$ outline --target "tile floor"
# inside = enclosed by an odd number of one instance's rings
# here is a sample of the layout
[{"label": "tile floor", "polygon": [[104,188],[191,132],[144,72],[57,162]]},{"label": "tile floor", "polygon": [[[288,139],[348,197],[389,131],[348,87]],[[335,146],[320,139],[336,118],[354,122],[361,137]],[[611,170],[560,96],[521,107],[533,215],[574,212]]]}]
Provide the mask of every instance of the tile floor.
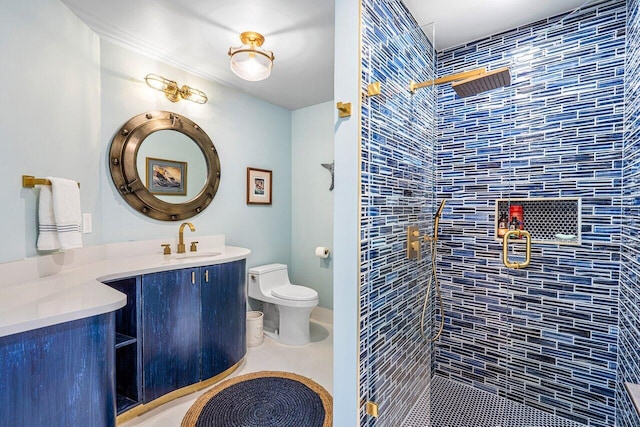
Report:
[{"label": "tile floor", "polygon": [[[320,384],[332,394],[333,384],[333,325],[312,320],[311,325],[311,343],[300,347],[282,345],[270,338],[265,337],[264,343],[259,346],[249,347],[244,362],[229,378],[240,375],[265,370],[288,371],[308,377]],[[120,425],[124,427],[166,427],[179,426],[187,411],[197,398],[209,389],[205,389],[175,400],[127,422]]]},{"label": "tile floor", "polygon": [[[403,424],[403,427],[533,427],[582,427],[579,424],[541,412],[473,388],[439,377],[433,377],[431,390],[426,390]],[[249,347],[244,362],[229,378],[240,375],[265,370],[275,370],[293,372],[311,378],[332,393],[333,389],[333,328],[331,324],[312,320],[311,325],[312,342],[304,346],[298,347],[283,345],[265,335],[264,343],[256,347]],[[178,427],[187,411],[197,398],[209,389],[203,390],[177,399],[125,423],[120,427]],[[433,399],[437,399],[438,405],[429,404]]]},{"label": "tile floor", "polygon": [[425,390],[401,427],[584,427],[583,425],[541,411],[497,396],[489,393],[451,380],[436,376],[432,380],[430,389]]}]

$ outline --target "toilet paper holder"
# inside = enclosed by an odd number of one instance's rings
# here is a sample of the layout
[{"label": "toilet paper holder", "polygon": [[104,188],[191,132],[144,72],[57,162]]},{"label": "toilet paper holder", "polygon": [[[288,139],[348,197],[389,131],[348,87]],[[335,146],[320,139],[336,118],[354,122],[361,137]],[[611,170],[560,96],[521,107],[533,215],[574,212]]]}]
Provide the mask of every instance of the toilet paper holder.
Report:
[{"label": "toilet paper holder", "polygon": [[325,259],[329,257],[330,253],[330,249],[326,247],[318,246],[320,247],[316,247],[315,252],[315,254],[317,257]]}]

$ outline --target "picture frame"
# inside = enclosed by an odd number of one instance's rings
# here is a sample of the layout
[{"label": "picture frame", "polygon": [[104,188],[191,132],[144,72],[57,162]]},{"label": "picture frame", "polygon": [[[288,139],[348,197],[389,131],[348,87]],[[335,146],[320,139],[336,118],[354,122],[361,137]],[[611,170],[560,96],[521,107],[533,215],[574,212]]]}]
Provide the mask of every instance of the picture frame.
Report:
[{"label": "picture frame", "polygon": [[187,163],[179,161],[155,158],[150,157],[146,157],[146,186],[150,193],[158,195],[168,195],[185,196],[187,193]]},{"label": "picture frame", "polygon": [[247,192],[246,196],[247,204],[270,205],[272,204],[272,171],[270,170],[260,169],[248,167],[247,170]]}]

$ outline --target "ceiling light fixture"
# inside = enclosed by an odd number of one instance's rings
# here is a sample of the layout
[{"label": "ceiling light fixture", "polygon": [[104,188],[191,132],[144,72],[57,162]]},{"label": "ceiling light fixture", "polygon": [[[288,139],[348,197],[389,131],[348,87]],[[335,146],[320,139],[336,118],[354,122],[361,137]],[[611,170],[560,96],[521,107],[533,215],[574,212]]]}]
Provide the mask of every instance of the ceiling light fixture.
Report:
[{"label": "ceiling light fixture", "polygon": [[199,90],[186,85],[179,87],[176,82],[155,74],[149,74],[144,78],[148,86],[164,93],[167,98],[172,102],[177,102],[182,99],[188,100],[200,104],[206,103],[208,99],[205,93]]},{"label": "ceiling light fixture", "polygon": [[274,58],[273,52],[264,50],[260,46],[264,43],[265,39],[262,35],[256,32],[249,31],[241,33],[240,39],[243,44],[241,47],[235,48],[231,47],[227,54],[231,57],[230,62],[231,70],[238,76],[243,79],[249,81],[259,81],[268,78],[270,75]]}]

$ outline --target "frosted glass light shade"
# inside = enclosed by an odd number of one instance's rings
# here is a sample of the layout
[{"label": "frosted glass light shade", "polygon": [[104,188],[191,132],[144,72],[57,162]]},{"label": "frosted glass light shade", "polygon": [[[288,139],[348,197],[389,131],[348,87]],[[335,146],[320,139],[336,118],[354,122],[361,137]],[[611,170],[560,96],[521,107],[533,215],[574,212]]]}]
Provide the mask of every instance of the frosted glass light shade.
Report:
[{"label": "frosted glass light shade", "polygon": [[264,37],[257,33],[253,32],[246,32],[241,34],[241,39],[243,46],[236,48],[230,48],[228,53],[230,57],[230,69],[239,77],[248,81],[258,81],[263,80],[269,77],[271,72],[274,56],[272,52],[265,50],[259,47],[264,41]]}]

